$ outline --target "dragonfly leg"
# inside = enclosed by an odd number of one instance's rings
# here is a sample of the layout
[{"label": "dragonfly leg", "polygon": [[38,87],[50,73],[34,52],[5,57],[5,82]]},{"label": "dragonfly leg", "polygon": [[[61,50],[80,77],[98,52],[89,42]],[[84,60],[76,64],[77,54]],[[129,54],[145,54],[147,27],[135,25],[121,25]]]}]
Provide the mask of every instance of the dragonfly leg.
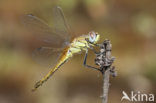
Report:
[{"label": "dragonfly leg", "polygon": [[83,65],[88,68],[89,68],[100,71],[100,69],[89,65],[88,66],[86,62],[87,62],[88,50],[87,48],[85,55]]}]

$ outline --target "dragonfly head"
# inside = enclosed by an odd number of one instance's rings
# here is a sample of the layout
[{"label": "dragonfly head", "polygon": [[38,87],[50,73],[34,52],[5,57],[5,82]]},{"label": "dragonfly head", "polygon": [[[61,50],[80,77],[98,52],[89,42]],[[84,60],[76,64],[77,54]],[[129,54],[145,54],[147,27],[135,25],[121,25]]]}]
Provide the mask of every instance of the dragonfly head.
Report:
[{"label": "dragonfly head", "polygon": [[91,31],[91,33],[90,31],[88,35],[89,35],[88,41],[91,43],[95,44],[99,41],[100,37],[101,36],[97,33],[93,31]]}]

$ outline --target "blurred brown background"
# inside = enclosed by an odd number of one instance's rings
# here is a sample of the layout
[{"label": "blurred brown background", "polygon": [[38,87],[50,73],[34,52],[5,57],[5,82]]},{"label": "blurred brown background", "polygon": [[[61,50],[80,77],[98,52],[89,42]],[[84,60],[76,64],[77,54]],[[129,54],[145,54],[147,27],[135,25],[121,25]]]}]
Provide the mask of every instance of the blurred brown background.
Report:
[{"label": "blurred brown background", "polygon": [[[32,45],[31,38],[27,39],[25,34],[18,22],[21,15],[31,13],[41,18],[50,25],[52,25],[52,8],[57,5],[61,6],[70,25],[72,25],[72,30],[77,34],[85,34],[92,30],[97,31],[101,36],[101,42],[107,38],[107,39],[111,40],[113,47],[112,55],[116,57],[115,64],[118,75],[116,78],[111,78],[111,82],[109,96],[109,103],[120,103],[123,90],[129,93],[132,91],[139,91],[142,93],[151,93],[156,94],[156,46],[155,47],[156,39],[156,1],[154,0],[105,0],[0,0],[0,103],[100,103],[101,101],[100,97],[102,93],[102,75],[96,71],[89,69],[87,69],[82,65],[83,61],[84,53],[76,55],[58,71],[57,71],[53,77],[35,92],[30,92],[35,82],[45,75],[49,70],[49,68],[43,67],[35,63],[32,59],[30,55],[31,54],[29,46]],[[94,64],[95,55],[90,51],[89,54],[88,64]]]}]

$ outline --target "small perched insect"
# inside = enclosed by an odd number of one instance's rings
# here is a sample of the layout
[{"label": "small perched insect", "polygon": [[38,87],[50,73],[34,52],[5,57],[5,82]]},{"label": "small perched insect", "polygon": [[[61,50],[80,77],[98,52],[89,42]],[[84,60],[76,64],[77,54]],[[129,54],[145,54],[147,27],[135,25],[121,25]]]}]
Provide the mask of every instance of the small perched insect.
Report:
[{"label": "small perched insect", "polygon": [[[61,8],[57,6],[56,8],[55,6],[53,13],[54,13],[53,17],[54,19],[53,24],[54,22],[54,29],[52,29],[43,21],[37,17],[36,17],[32,15],[27,15],[24,17],[24,21],[23,21],[25,25],[26,26],[32,30],[36,34],[38,34],[35,36],[39,36],[43,38],[43,42],[46,44],[48,44],[48,46],[41,47],[35,50],[35,53],[38,55],[42,55],[42,58],[45,54],[47,58],[50,58],[53,54],[53,56],[57,62],[55,66],[51,68],[47,75],[37,82],[34,87],[33,91],[34,91],[52,76],[54,73],[56,71],[66,62],[73,56],[73,54],[79,53],[82,51],[86,51],[87,54],[88,52],[88,48],[93,49],[94,45],[96,45],[100,38],[100,35],[97,33],[93,31],[92,31],[85,35],[84,34],[80,36],[76,37],[71,31],[65,19],[63,12]],[[48,38],[44,36],[48,35]],[[84,61],[85,64],[83,65],[86,65],[86,62]],[[50,62],[53,63],[53,62],[54,61]]]}]

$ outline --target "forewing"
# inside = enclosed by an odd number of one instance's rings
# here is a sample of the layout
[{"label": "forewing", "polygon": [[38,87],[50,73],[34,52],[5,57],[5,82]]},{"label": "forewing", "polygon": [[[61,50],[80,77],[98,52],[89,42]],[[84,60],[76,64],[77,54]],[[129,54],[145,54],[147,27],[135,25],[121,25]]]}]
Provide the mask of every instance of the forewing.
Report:
[{"label": "forewing", "polygon": [[31,35],[34,39],[35,40],[39,41],[37,42],[42,42],[42,45],[40,46],[56,47],[62,47],[66,45],[65,42],[68,42],[64,36],[62,36],[59,34],[58,34],[43,21],[37,17],[30,14],[28,15],[24,15],[22,18],[22,23],[25,25],[23,26],[27,28],[25,29],[31,33],[29,34],[33,34]]},{"label": "forewing", "polygon": [[[37,49],[33,52],[33,57],[35,60],[37,62],[41,64],[47,65],[48,66],[52,66],[56,62],[62,51],[55,48],[63,48],[69,44],[71,37],[71,31],[66,21],[63,13],[61,8],[59,7],[55,7],[53,13],[53,21],[54,27],[53,29],[49,27],[46,23],[37,17],[30,14],[31,15],[26,15],[22,17],[22,21],[24,25],[24,27],[26,27],[33,39],[31,39],[35,41],[38,46],[34,46],[37,47],[42,47]],[[41,41],[41,46],[40,44]]]},{"label": "forewing", "polygon": [[65,36],[67,41],[71,41],[69,40],[73,37],[73,33],[70,28],[70,27],[67,22],[65,18],[64,14],[62,10],[59,6],[56,6],[53,10],[53,16],[54,22],[53,20],[54,24],[55,31],[59,33],[60,34],[62,35],[60,36]]},{"label": "forewing", "polygon": [[63,50],[63,49],[52,48],[48,47],[40,47],[42,48],[38,48],[33,52],[33,56],[32,56],[35,61],[40,64],[44,66],[51,67],[55,65]]}]

